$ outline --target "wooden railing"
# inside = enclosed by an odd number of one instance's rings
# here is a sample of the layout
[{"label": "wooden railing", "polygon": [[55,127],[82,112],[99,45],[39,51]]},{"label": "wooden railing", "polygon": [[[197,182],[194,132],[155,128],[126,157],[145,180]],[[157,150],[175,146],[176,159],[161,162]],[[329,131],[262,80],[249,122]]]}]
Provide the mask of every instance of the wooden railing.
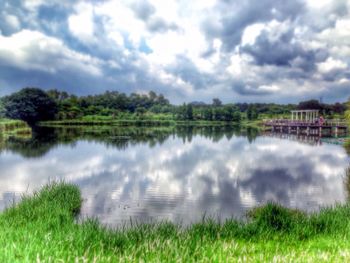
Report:
[{"label": "wooden railing", "polygon": [[[299,120],[281,119],[264,119],[263,122],[265,125],[269,125],[296,126],[320,126],[321,124],[318,120],[312,121]],[[324,120],[322,126],[342,127],[347,127],[348,123],[344,120],[336,119],[331,119],[327,120]]]}]

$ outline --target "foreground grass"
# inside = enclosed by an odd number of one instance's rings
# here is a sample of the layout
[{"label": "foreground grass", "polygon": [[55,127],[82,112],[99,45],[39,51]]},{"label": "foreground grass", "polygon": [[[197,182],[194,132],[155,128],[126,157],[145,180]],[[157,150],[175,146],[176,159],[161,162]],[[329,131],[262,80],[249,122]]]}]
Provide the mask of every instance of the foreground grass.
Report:
[{"label": "foreground grass", "polygon": [[20,203],[4,211],[0,216],[0,262],[31,262],[36,261],[55,262],[59,261],[70,262],[117,262],[144,261],[167,262],[196,262],[200,261],[211,262],[267,261],[294,262],[324,262],[335,261],[342,262],[350,260],[350,206],[347,205],[324,209],[316,214],[308,215],[273,204],[257,208],[249,212],[247,222],[228,220],[222,223],[216,223],[211,218],[185,228],[166,222],[152,225],[138,225],[128,229],[106,229],[95,220],[90,220],[80,223],[76,223],[75,216],[78,212],[82,201],[79,190],[76,186],[64,183],[55,183],[45,187],[31,197],[24,197]]}]

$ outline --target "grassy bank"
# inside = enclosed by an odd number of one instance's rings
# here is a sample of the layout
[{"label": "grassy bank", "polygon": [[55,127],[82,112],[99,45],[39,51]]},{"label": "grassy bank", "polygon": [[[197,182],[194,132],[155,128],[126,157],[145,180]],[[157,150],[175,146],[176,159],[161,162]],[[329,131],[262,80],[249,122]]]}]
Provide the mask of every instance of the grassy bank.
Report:
[{"label": "grassy bank", "polygon": [[10,136],[25,137],[31,136],[31,128],[24,122],[19,120],[1,119],[0,120],[0,140],[6,138]]},{"label": "grassy bank", "polygon": [[343,262],[350,259],[350,206],[346,205],[325,209],[316,214],[308,215],[298,211],[290,210],[274,204],[270,204],[250,211],[246,222],[232,220],[228,220],[222,223],[217,223],[209,219],[185,228],[167,222],[150,225],[138,225],[128,229],[113,230],[104,228],[95,220],[88,220],[82,223],[76,223],[74,217],[78,212],[82,201],[78,187],[63,183],[56,183],[45,187],[31,197],[24,197],[19,204],[4,211],[0,216],[0,262],[9,262],[43,261],[52,262],[61,261],[68,262],[119,262],[142,261],[167,262],[193,262],[204,261],[208,262],[267,261],[318,261],[323,262],[336,261]]}]

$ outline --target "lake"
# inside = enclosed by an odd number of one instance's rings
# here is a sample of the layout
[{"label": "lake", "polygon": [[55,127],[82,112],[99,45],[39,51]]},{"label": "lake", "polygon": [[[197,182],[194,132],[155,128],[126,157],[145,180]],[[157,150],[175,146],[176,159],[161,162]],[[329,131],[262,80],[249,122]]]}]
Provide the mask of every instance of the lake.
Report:
[{"label": "lake", "polygon": [[199,221],[206,215],[222,220],[232,217],[242,218],[248,209],[272,201],[293,208],[298,208],[308,212],[316,211],[322,206],[328,206],[338,203],[344,203],[348,199],[346,170],[350,163],[350,159],[342,146],[323,143],[307,138],[289,138],[285,136],[259,135],[256,130],[249,129],[245,131],[229,127],[206,127],[202,128],[186,127],[172,128],[168,127],[156,128],[65,127],[61,128],[37,128],[31,140],[11,139],[0,146],[0,211],[18,200],[24,194],[29,194],[51,181],[62,180],[76,184],[80,187],[84,199],[81,211],[81,218],[95,217],[108,226],[118,226],[132,222],[152,222],[164,220],[185,224]]}]

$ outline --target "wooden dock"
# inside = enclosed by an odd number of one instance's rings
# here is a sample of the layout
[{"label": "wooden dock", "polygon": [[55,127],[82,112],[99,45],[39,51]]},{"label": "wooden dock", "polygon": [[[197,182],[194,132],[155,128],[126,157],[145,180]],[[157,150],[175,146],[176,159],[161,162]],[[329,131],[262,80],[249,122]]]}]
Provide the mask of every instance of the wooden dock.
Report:
[{"label": "wooden dock", "polygon": [[264,126],[268,129],[273,132],[278,132],[290,134],[303,134],[308,136],[313,135],[321,137],[325,136],[326,137],[330,137],[334,136],[336,137],[346,135],[348,131],[348,127],[347,123],[335,120],[325,120],[321,125],[318,121],[310,120],[289,120],[284,119],[280,120],[264,120]]}]

